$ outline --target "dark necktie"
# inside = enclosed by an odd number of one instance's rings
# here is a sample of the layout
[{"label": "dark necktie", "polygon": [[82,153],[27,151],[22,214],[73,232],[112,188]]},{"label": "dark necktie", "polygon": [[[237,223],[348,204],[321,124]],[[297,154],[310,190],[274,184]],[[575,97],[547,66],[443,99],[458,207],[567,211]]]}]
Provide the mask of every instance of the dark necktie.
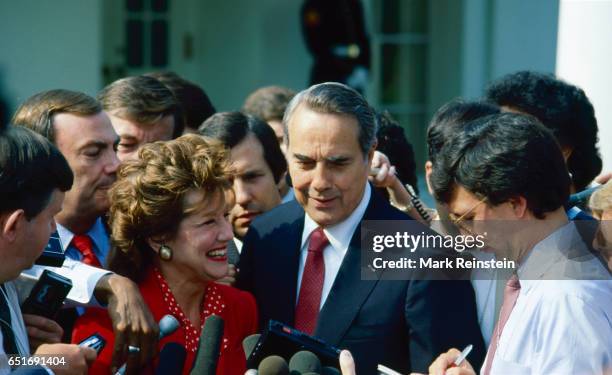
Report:
[{"label": "dark necktie", "polygon": [[82,255],[82,262],[88,265],[100,268],[103,268],[100,262],[93,251],[93,246],[91,238],[85,234],[81,235],[74,235],[72,240],[72,244]]},{"label": "dark necktie", "polygon": [[514,273],[508,281],[504,290],[504,296],[499,318],[496,326],[494,330],[490,345],[488,350],[486,363],[485,364],[484,375],[489,375],[495,354],[499,343],[499,339],[512,310],[514,307],[520,291],[520,284],[517,275]]},{"label": "dark necktie", "polygon": [[329,242],[324,233],[323,229],[319,227],[312,233],[308,247],[308,253],[303,273],[295,315],[295,328],[311,335],[314,333],[317,323],[322,292],[325,276],[325,267],[323,255],[323,251]]},{"label": "dark necktie", "polygon": [[3,344],[4,352],[8,354],[19,354],[16,343],[16,339],[12,327],[11,318],[9,305],[10,301],[7,300],[8,296],[4,285],[3,283],[0,287],[2,290],[0,293],[0,325],[3,338]]}]

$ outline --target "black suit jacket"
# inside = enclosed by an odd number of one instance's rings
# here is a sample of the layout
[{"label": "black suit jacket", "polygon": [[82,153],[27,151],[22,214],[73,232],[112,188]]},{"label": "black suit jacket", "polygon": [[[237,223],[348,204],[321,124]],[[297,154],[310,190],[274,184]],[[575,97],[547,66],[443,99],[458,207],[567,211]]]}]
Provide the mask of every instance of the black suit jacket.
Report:
[{"label": "black suit jacket", "polygon": [[[474,293],[469,281],[377,280],[362,280],[360,270],[360,230],[358,226],[330,292],[320,312],[315,335],[333,346],[349,349],[355,358],[358,374],[376,374],[376,364],[382,364],[404,373],[412,371],[426,372],[429,365],[438,355],[452,347],[462,348],[473,343],[476,349],[469,358],[477,367],[486,354],[477,319]],[[260,326],[264,327],[270,318],[293,326],[297,289],[297,279],[300,255],[300,248],[305,212],[294,200],[278,207],[255,220],[246,235],[240,263],[237,286],[254,294],[259,308]],[[373,191],[363,220],[411,220],[408,216],[397,210]]]}]

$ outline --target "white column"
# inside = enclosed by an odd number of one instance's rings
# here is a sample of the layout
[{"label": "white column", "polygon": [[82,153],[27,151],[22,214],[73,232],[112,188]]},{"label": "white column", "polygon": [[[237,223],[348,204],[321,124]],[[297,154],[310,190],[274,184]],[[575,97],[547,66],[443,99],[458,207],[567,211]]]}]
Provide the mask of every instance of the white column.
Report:
[{"label": "white column", "polygon": [[560,7],[556,74],[561,78],[583,89],[593,104],[599,127],[599,147],[604,163],[603,171],[612,171],[612,69],[611,65],[612,57],[612,1],[582,0],[561,0]]}]

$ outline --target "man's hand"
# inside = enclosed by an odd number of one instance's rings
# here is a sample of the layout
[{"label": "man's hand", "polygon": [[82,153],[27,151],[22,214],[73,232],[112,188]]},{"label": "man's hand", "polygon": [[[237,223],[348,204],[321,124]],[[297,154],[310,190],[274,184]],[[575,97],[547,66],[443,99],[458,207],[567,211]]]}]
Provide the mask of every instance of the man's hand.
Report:
[{"label": "man's hand", "polygon": [[354,360],[351,354],[348,350],[342,350],[339,358],[341,373],[343,375],[356,375],[355,366]]},{"label": "man's hand", "polygon": [[602,185],[606,183],[612,179],[612,172],[604,172],[595,178],[594,181]]},{"label": "man's hand", "polygon": [[26,326],[31,351],[34,352],[42,344],[53,344],[61,342],[63,334],[63,328],[55,321],[41,316],[29,314],[23,314],[24,322]]},{"label": "man's hand", "polygon": [[235,265],[231,264],[228,264],[228,271],[227,275],[220,279],[215,282],[229,286],[233,286],[235,284],[237,275],[239,270],[237,269]]},{"label": "man's hand", "polygon": [[392,166],[387,156],[379,151],[375,151],[371,164],[371,169],[369,179],[376,187],[383,188],[388,188],[393,186],[398,180],[396,174],[396,170],[394,166]]},{"label": "man's hand", "polygon": [[[429,374],[436,375],[476,375],[475,371],[467,360],[464,360],[459,366],[455,367],[454,362],[461,353],[458,349],[453,348],[446,352],[440,355],[430,366],[428,370]],[[412,375],[417,375],[413,373]]]},{"label": "man's hand", "polygon": [[[151,360],[157,354],[157,344],[159,333],[159,328],[142,297],[136,284],[129,279],[115,274],[109,274],[100,279],[96,287],[95,295],[99,302],[107,302],[109,314],[113,325],[115,340],[111,369],[113,374],[123,363],[127,363],[126,373],[138,373],[140,368]],[[128,345],[137,349],[128,354]]]},{"label": "man's hand", "polygon": [[63,357],[65,361],[65,366],[54,367],[53,372],[57,375],[84,375],[88,373],[89,364],[95,360],[96,356],[96,351],[90,348],[80,347],[76,345],[58,343],[60,344],[44,344],[40,345],[34,354],[39,355],[48,355],[56,357]]}]

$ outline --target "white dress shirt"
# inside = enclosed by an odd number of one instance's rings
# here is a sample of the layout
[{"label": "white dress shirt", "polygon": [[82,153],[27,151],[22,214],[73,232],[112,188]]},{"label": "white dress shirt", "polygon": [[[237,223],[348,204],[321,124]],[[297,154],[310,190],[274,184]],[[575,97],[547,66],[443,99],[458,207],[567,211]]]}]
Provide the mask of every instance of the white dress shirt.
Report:
[{"label": "white dress shirt", "polygon": [[[5,292],[0,289],[0,298],[4,298],[6,301],[10,311],[11,324],[11,328],[15,337],[15,343],[20,355],[26,356],[30,354],[29,343],[27,333],[21,311],[17,291],[13,282],[12,281],[4,282]],[[2,348],[1,354],[5,353],[4,348]],[[7,324],[4,322],[0,322],[0,324]],[[2,341],[0,340],[0,346],[2,346]],[[0,337],[1,339],[1,330],[0,332]]]},{"label": "white dress shirt", "polygon": [[241,254],[242,249],[243,245],[243,242],[239,239],[234,236],[233,239],[236,249],[239,255],[240,254]]},{"label": "white dress shirt", "polygon": [[[370,184],[366,184],[363,196],[360,202],[356,208],[347,219],[339,223],[324,229],[324,232],[330,243],[324,248],[323,253],[325,268],[325,277],[323,285],[320,306],[321,309],[333,285],[336,276],[339,270],[350,243],[352,236],[360,223],[370,200],[371,194]],[[310,241],[310,235],[319,226],[306,212],[305,216],[304,227],[302,235],[300,259],[298,274],[296,299],[295,303],[297,304],[303,274],[308,252],[308,245]]]},{"label": "white dress shirt", "polygon": [[[496,303],[498,299],[497,292],[497,283],[501,281],[498,280],[497,269],[493,268],[490,269],[480,268],[472,270],[471,277],[471,281],[475,294],[478,321],[485,343],[485,347],[489,345],[496,321]],[[495,259],[495,254],[481,251],[470,252],[476,259],[485,261]]]},{"label": "white dress shirt", "polygon": [[536,245],[518,269],[518,275],[521,286],[519,296],[500,337],[498,347],[492,363],[491,374],[602,374],[612,370],[612,281],[606,269],[588,252],[573,223],[569,223],[558,230]]},{"label": "white dress shirt", "polygon": [[[29,340],[20,307],[17,289],[12,281],[4,282],[4,286],[7,292],[0,290],[0,298],[5,299],[9,307],[11,320],[10,328],[12,329],[17,349],[20,353],[10,353],[13,354],[17,354],[21,356],[30,356]],[[5,349],[3,346],[3,339],[2,332],[0,329],[0,354],[3,358],[0,364],[0,375],[9,375],[13,370],[8,366],[8,362],[4,356],[6,354]],[[40,366],[36,367],[46,370],[48,374],[52,375],[55,373],[48,368]],[[6,324],[3,320],[0,324]]]}]

